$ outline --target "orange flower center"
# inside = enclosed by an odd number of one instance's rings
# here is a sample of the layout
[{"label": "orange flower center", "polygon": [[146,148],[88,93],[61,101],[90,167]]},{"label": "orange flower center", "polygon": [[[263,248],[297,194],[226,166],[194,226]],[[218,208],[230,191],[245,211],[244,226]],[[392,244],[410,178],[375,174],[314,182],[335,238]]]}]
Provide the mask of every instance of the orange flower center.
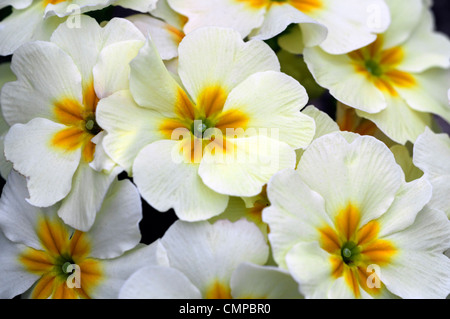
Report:
[{"label": "orange flower center", "polygon": [[321,247],[331,255],[330,260],[332,267],[332,277],[337,278],[344,276],[346,282],[350,287],[356,298],[359,298],[361,294],[360,288],[372,295],[379,295],[382,291],[383,285],[378,277],[377,272],[373,273],[374,266],[379,267],[388,264],[397,250],[389,241],[378,238],[379,231],[380,227],[378,222],[374,220],[369,222],[364,225],[360,225],[361,215],[358,208],[350,202],[347,207],[340,211],[336,217],[334,228],[328,225],[319,229]]},{"label": "orange flower center", "polygon": [[88,257],[90,250],[90,245],[86,234],[80,231],[69,232],[68,228],[58,219],[51,220],[43,216],[39,221],[37,227],[37,233],[43,248],[43,250],[28,248],[20,255],[19,260],[23,265],[27,271],[40,276],[39,280],[32,290],[31,297],[37,299],[45,299],[49,298],[60,299],[66,299],[89,298],[92,291],[101,281],[103,276],[101,266],[99,261]]},{"label": "orange flower center", "polygon": [[288,4],[305,13],[309,13],[322,7],[322,0],[234,0],[240,2],[244,2],[248,4],[252,8],[256,9],[260,9],[265,7],[269,7],[273,5],[283,5]]},{"label": "orange flower center", "polygon": [[348,55],[353,62],[353,65],[358,73],[364,74],[367,78],[375,84],[377,88],[393,96],[397,96],[398,94],[394,87],[413,87],[416,83],[414,77],[409,73],[398,70],[397,66],[401,63],[404,58],[404,50],[400,47],[395,47],[388,49],[383,49],[383,40],[382,36],[378,36],[376,41],[365,47],[349,53]]},{"label": "orange flower center", "polygon": [[98,100],[94,90],[93,83],[85,89],[82,105],[77,100],[70,98],[63,98],[54,103],[54,113],[56,121],[62,124],[66,125],[66,127],[54,135],[51,141],[51,145],[56,148],[65,151],[72,151],[82,148],[82,159],[88,163],[94,160],[95,144],[90,140],[101,131],[95,120],[95,112]]},{"label": "orange flower center", "polygon": [[176,118],[171,118],[167,119],[160,125],[159,130],[167,139],[182,139],[184,144],[182,148],[187,161],[193,163],[199,163],[202,158],[205,147],[212,149],[212,153],[216,152],[227,152],[230,148],[234,149],[231,140],[236,137],[246,129],[249,117],[238,109],[223,110],[227,96],[226,90],[219,86],[212,86],[204,89],[198,98],[195,105],[190,100],[186,93],[180,89],[175,107]]}]

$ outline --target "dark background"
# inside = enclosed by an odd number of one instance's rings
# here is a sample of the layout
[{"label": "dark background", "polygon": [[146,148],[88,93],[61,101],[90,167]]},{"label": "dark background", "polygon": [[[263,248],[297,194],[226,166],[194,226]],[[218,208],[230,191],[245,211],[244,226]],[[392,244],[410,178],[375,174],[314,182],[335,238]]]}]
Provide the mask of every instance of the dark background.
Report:
[{"label": "dark background", "polygon": [[[164,213],[162,213],[157,211],[152,208],[142,199],[143,213],[143,218],[140,224],[142,235],[142,242],[148,244],[161,237],[167,229],[177,218],[172,209]],[[434,12],[436,21],[436,29],[450,36],[450,0],[434,0],[434,5],[432,8]],[[100,12],[89,13],[90,15],[101,21],[103,19],[109,19],[111,16],[124,17],[134,13],[133,11],[123,9],[119,7],[110,7]],[[7,8],[0,10],[0,20],[7,16],[11,10],[8,6]],[[446,132],[450,133],[450,126],[442,121],[439,122]],[[11,57],[0,57],[0,63],[10,61]],[[118,177],[121,179],[128,178],[125,172]],[[4,182],[0,179],[0,186],[1,188]],[[329,101],[329,97],[325,97],[325,101]]]}]

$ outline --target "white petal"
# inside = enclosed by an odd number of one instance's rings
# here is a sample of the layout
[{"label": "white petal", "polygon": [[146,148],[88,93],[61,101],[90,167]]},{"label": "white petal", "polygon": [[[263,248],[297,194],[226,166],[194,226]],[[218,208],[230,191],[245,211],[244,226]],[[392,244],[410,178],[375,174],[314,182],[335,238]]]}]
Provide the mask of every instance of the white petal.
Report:
[{"label": "white petal", "polygon": [[[2,40],[0,46],[0,55],[9,55],[22,45],[30,41],[37,40],[49,40],[52,33],[58,25],[65,20],[56,17],[45,20],[43,18],[44,10],[41,2],[35,2],[33,5],[25,9],[17,10],[13,9],[13,13],[0,22],[0,37]],[[23,22],[27,20],[27,24]]]},{"label": "white petal", "polygon": [[390,206],[395,198],[395,194],[404,181],[403,173],[389,149],[381,142],[370,136],[357,137],[353,142],[349,143],[338,132],[326,135],[314,141],[305,152],[298,165],[297,170],[306,184],[313,190],[317,192],[324,198],[326,210],[333,220],[337,214],[351,203],[357,207],[361,214],[361,225],[381,216]]},{"label": "white petal", "polygon": [[0,199],[0,222],[1,228],[7,238],[12,241],[24,244],[35,249],[42,250],[42,244],[36,233],[36,228],[38,223],[38,219],[43,215],[50,217],[56,217],[57,206],[48,208],[39,208],[31,205],[25,200],[28,196],[28,191],[26,185],[26,179],[15,171],[12,171],[8,177],[8,179],[3,189],[2,195]]},{"label": "white petal", "polygon": [[0,230],[0,248],[1,252],[0,257],[0,272],[3,274],[0,277],[0,299],[12,298],[24,292],[33,285],[34,282],[39,279],[39,276],[27,271],[20,263],[18,259],[19,256],[27,247],[21,244],[16,244],[8,240]]},{"label": "white petal", "polygon": [[231,280],[231,285],[232,295],[234,299],[246,299],[250,298],[255,299],[300,299],[303,297],[299,292],[298,283],[293,280],[289,273],[276,267],[255,265],[250,263],[241,263],[233,273]]},{"label": "white petal", "polygon": [[301,111],[305,114],[314,119],[316,126],[315,134],[313,139],[316,139],[324,135],[334,132],[339,131],[339,127],[337,123],[326,113],[320,110],[312,105],[310,105]]},{"label": "white petal", "polygon": [[300,11],[290,5],[272,5],[266,14],[262,26],[257,30],[252,33],[252,38],[260,40],[266,40],[274,37],[286,29],[286,27],[293,23],[299,23],[302,31],[302,37],[298,38],[297,40],[304,43],[306,47],[318,45],[326,39],[328,31],[326,27],[307,15]]},{"label": "white petal", "polygon": [[314,10],[310,15],[316,20],[327,27],[328,31],[327,39],[319,46],[325,51],[331,54],[340,54],[347,53],[365,46],[376,40],[376,33],[384,32],[387,28],[390,22],[390,16],[389,9],[383,0],[345,0],[337,2],[332,0],[323,0],[322,9]]},{"label": "white petal", "polygon": [[420,22],[424,9],[423,0],[411,0],[409,1],[386,1],[391,15],[391,22],[388,29],[383,34],[383,45],[385,49],[391,48],[401,44],[408,39],[417,27]]},{"label": "white petal", "polygon": [[151,11],[151,14],[156,17],[161,19],[164,21],[180,30],[182,30],[185,23],[186,23],[187,19],[187,18],[172,9],[169,5],[167,1],[168,0],[158,0],[155,9]]},{"label": "white petal", "polygon": [[[0,135],[0,173],[1,177],[5,180],[12,169],[12,163],[6,160],[4,153],[4,140],[6,133],[4,133]],[[1,123],[1,119],[0,121]]]},{"label": "white petal", "polygon": [[401,45],[405,57],[397,67],[402,71],[417,72],[421,72],[433,67],[448,68],[450,65],[450,41],[445,34],[436,32],[435,30],[434,18],[430,10],[422,10],[423,14],[421,16],[420,23],[416,26],[415,31],[406,42]]},{"label": "white petal", "polygon": [[394,201],[385,214],[378,219],[380,226],[380,231],[379,236],[381,237],[404,229],[412,225],[417,215],[430,200],[432,192],[431,186],[425,178],[422,178],[403,185],[397,193]]},{"label": "white petal", "polygon": [[27,7],[31,5],[32,1],[33,0],[0,0],[0,8],[3,8],[10,5],[17,9],[22,9]]},{"label": "white petal", "polygon": [[91,256],[97,258],[101,259],[118,257],[126,251],[135,247],[139,242],[141,238],[139,223],[142,218],[142,210],[140,196],[135,186],[128,180],[114,181],[105,197],[100,210],[97,214],[95,222],[89,231],[89,235],[92,240]]},{"label": "white petal", "polygon": [[308,98],[306,91],[297,81],[283,73],[270,71],[256,73],[250,76],[231,91],[225,103],[223,110],[225,112],[229,110],[237,109],[250,118],[246,126],[253,129],[277,130],[278,134],[279,140],[288,144],[294,148],[305,148],[311,141],[314,134],[315,125],[313,120],[309,117],[300,112],[306,103]]},{"label": "white petal", "polygon": [[378,113],[372,114],[358,110],[356,112],[358,116],[368,119],[375,123],[378,128],[392,140],[403,145],[408,141],[414,142],[420,134],[424,131],[426,126],[431,126],[431,118],[429,114],[419,112],[411,108],[402,98],[386,96],[387,100],[387,107]]},{"label": "white petal", "polygon": [[130,64],[131,68],[130,79],[130,90],[137,104],[144,107],[149,108],[167,115],[167,117],[175,117],[174,110],[178,100],[179,93],[182,89],[168,71],[160,57],[155,45],[151,39],[149,39],[141,49],[138,55]]},{"label": "white petal", "polygon": [[450,137],[446,134],[439,134],[433,133],[428,127],[424,133],[419,136],[414,144],[413,159],[414,164],[423,171],[430,176],[433,177],[450,174]]},{"label": "white petal", "polygon": [[226,140],[226,152],[215,150],[214,143],[211,143],[205,148],[198,172],[204,183],[212,189],[222,194],[237,196],[253,196],[259,194],[263,187],[276,172],[282,169],[295,167],[295,151],[288,145],[275,139],[272,136],[258,135],[256,136],[246,137]]},{"label": "white petal", "polygon": [[317,83],[323,87],[329,89],[331,95],[341,102],[354,108],[366,111],[371,113],[378,112],[385,108],[387,104],[383,94],[364,74],[358,73],[353,64],[352,60],[346,55],[331,55],[319,48],[305,48],[304,53],[304,59]]},{"label": "white petal", "polygon": [[[12,168],[12,163],[6,160],[4,153],[4,138],[10,126],[6,122],[3,117],[3,114],[0,114],[0,173],[3,179],[7,180],[6,179],[8,175]],[[10,62],[0,64],[0,93],[1,95],[1,90],[4,84],[11,81],[15,81],[17,79],[10,67]]]},{"label": "white petal", "polygon": [[119,0],[114,3],[114,5],[118,5],[123,7],[141,12],[149,12],[153,10],[156,6],[156,4],[158,0]]},{"label": "white petal", "polygon": [[411,108],[417,111],[436,114],[442,117],[449,122],[450,120],[450,107],[447,96],[448,88],[450,81],[450,71],[437,68],[434,68],[418,74],[413,74],[416,84],[410,87],[395,87],[399,94]]},{"label": "white petal", "polygon": [[88,231],[94,222],[97,212],[99,211],[106,193],[106,192],[119,171],[107,174],[93,170],[86,162],[81,162],[73,177],[71,190],[62,201],[58,214],[64,222],[74,228],[85,232]]},{"label": "white petal", "polygon": [[117,167],[116,163],[109,157],[104,149],[103,144],[103,140],[107,132],[103,130],[90,140],[93,143],[97,145],[95,147],[94,160],[88,164],[93,169],[99,172],[102,172],[107,174],[112,172],[113,170],[117,169],[121,171],[124,169]]},{"label": "white petal", "polygon": [[94,83],[96,95],[100,99],[104,98],[119,90],[129,89],[129,81],[130,69],[129,64],[132,59],[135,58],[144,42],[137,40],[132,40],[112,44],[103,49],[98,57],[97,62],[92,71],[95,80]]},{"label": "white petal", "polygon": [[115,93],[110,96],[99,101],[96,111],[96,121],[107,133],[102,142],[103,147],[108,156],[110,157],[131,175],[133,162],[142,148],[151,143],[162,138],[161,134],[157,130],[162,120],[160,114],[141,107],[135,102],[129,91],[123,90]]},{"label": "white petal", "polygon": [[[328,298],[333,299],[354,299],[355,297],[354,293],[351,289],[350,287],[345,280],[345,278],[341,276],[335,280],[329,289],[327,296]],[[362,296],[363,291],[360,287],[358,287],[359,292]]]},{"label": "white petal", "polygon": [[179,49],[179,75],[184,85],[194,101],[196,101],[200,93],[207,87],[214,85],[218,85],[228,93],[238,84],[254,73],[272,70],[276,72],[280,70],[279,62],[274,52],[264,42],[254,40],[244,43],[239,34],[235,31],[230,29],[216,28],[211,27],[197,30],[187,35],[180,44]]},{"label": "white petal", "polygon": [[179,142],[170,140],[162,140],[153,143],[144,148],[138,155],[133,165],[134,180],[143,198],[151,205],[159,211],[166,211],[173,207],[179,219],[191,221],[205,220],[219,214],[225,210],[228,202],[228,196],[216,193],[205,185],[198,174],[198,164],[185,163],[181,157],[179,149]]},{"label": "white petal", "polygon": [[450,292],[450,280],[448,274],[450,270],[450,259],[443,254],[432,254],[423,252],[407,253],[406,252],[397,258],[396,264],[381,270],[380,278],[390,291],[403,298],[408,299],[443,299],[447,297]]},{"label": "white petal", "polygon": [[430,182],[433,188],[433,195],[428,205],[432,208],[443,211],[450,219],[450,197],[447,195],[450,194],[450,175],[441,176],[430,178]]},{"label": "white petal", "polygon": [[300,292],[307,298],[320,299],[327,298],[328,293],[335,280],[331,275],[332,273],[332,267],[329,261],[329,254],[320,248],[318,242],[310,242],[308,243],[300,243],[294,246],[288,253],[286,257],[286,263],[291,274],[300,286]]},{"label": "white petal", "polygon": [[266,262],[268,255],[268,247],[261,232],[253,223],[243,220],[233,223],[225,220],[221,220],[212,225],[207,222],[190,223],[178,221],[169,228],[162,239],[162,244],[167,250],[170,266],[179,270],[186,275],[189,279],[204,295],[208,286],[217,281],[225,284],[229,283],[234,269],[243,262],[249,262],[261,265]]},{"label": "white petal", "polygon": [[[63,24],[56,30],[52,36],[51,41],[55,43],[64,50],[71,56],[81,72],[84,86],[91,84],[92,78],[92,71],[99,57],[99,54],[102,49],[114,43],[123,43],[123,46],[135,44],[127,41],[144,41],[144,37],[132,23],[124,19],[113,19],[103,28],[92,18],[82,15],[80,18],[80,28],[74,28],[67,24]],[[126,41],[129,43],[124,43]]]},{"label": "white petal", "polygon": [[295,170],[287,169],[274,175],[268,183],[267,193],[271,206],[264,209],[262,214],[263,220],[270,226],[270,232],[268,236],[273,250],[273,257],[280,267],[287,269],[285,257],[292,247],[301,241],[310,241],[318,239],[320,235],[317,228],[332,224],[325,211],[325,203],[323,198],[317,193],[311,190],[302,180],[299,174]]},{"label": "white petal", "polygon": [[263,6],[257,7],[253,7],[243,1],[227,0],[168,0],[169,5],[176,11],[187,17],[188,21],[183,29],[187,34],[200,27],[212,26],[225,27],[237,30],[242,38],[246,37],[253,29],[260,26],[263,22],[265,10]]},{"label": "white petal", "polygon": [[251,199],[255,199],[248,205],[250,206],[246,207],[246,203],[244,202],[244,198],[231,196],[229,199],[228,204],[224,212],[219,215],[209,219],[209,222],[213,223],[221,219],[225,219],[234,222],[240,219],[245,218],[249,221],[255,223],[259,228],[266,238],[267,237],[268,227],[266,223],[262,222],[261,215],[258,216],[255,211],[251,211],[257,198],[258,198],[259,200],[260,196],[251,197]]},{"label": "white petal", "polygon": [[169,60],[178,56],[178,46],[184,35],[184,33],[173,26],[160,20],[144,14],[137,14],[126,18],[129,20],[146,36],[150,34],[152,40],[157,48],[160,55],[163,60]]},{"label": "white petal", "polygon": [[450,248],[450,222],[446,216],[442,211],[434,210],[426,206],[423,210],[419,212],[413,224],[409,227],[401,231],[389,235],[385,237],[398,247],[399,251],[422,252],[441,254],[445,251]]},{"label": "white petal", "polygon": [[122,299],[201,299],[201,295],[197,287],[195,287],[183,273],[176,269],[168,267],[149,266],[140,269],[131,276],[124,284],[120,291],[119,298]]},{"label": "white petal", "polygon": [[18,123],[26,123],[36,117],[42,117],[50,119],[55,119],[53,108],[56,99],[61,98],[67,98],[82,102],[81,83],[81,76],[76,66],[70,56],[53,43],[45,42],[35,42],[24,45],[16,51],[12,60],[11,68],[19,80],[7,83],[3,87],[1,97],[1,102],[4,118],[11,125]]},{"label": "white petal", "polygon": [[7,159],[13,163],[15,169],[23,175],[27,177],[27,186],[31,197],[27,200],[33,205],[44,207],[52,205],[66,196],[72,188],[72,178],[78,166],[81,156],[81,148],[71,151],[64,151],[51,146],[51,141],[56,133],[65,128],[65,126],[42,118],[36,118],[25,124],[16,124],[12,126],[5,138],[5,154]]},{"label": "white petal", "polygon": [[91,297],[97,299],[115,299],[119,297],[120,290],[128,278],[139,269],[148,266],[157,266],[162,265],[159,256],[164,249],[159,240],[149,245],[139,245],[134,249],[125,253],[119,257],[112,259],[102,260],[101,262],[103,277],[98,286],[92,292]]},{"label": "white petal", "polygon": [[78,15],[85,12],[102,9],[108,6],[113,0],[74,0],[70,1],[64,1],[54,4],[48,3],[45,8],[45,18],[47,19],[50,17],[57,16],[62,17],[70,15]]}]

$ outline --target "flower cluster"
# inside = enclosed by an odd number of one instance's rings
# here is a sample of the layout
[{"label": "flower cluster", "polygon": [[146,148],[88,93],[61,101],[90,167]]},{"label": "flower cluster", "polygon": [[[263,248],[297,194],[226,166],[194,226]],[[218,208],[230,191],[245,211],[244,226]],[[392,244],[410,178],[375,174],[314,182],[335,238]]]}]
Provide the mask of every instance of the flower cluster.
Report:
[{"label": "flower cluster", "polygon": [[[0,64],[0,175],[6,180],[0,200],[0,298],[53,298],[203,298],[211,299],[390,298],[446,298],[450,293],[450,138],[435,121],[450,122],[450,38],[436,31],[430,0],[3,0],[0,8],[10,8],[0,24],[0,56],[12,55],[10,62]],[[142,239],[143,201],[160,213],[172,209],[177,219],[155,242],[147,244]]]}]

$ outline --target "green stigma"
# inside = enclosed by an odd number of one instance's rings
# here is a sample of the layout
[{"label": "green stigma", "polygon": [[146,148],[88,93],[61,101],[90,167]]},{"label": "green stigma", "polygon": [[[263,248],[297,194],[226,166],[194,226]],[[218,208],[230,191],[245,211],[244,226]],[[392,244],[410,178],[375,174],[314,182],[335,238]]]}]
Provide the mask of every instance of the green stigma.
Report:
[{"label": "green stigma", "polygon": [[213,127],[208,119],[196,119],[191,125],[191,131],[196,137],[201,138],[203,137],[203,135],[207,129]]},{"label": "green stigma", "polygon": [[350,241],[346,243],[341,247],[341,256],[343,260],[346,264],[352,264],[358,257],[360,253],[360,248],[353,242]]},{"label": "green stigma", "polygon": [[365,66],[368,72],[375,76],[379,77],[380,76],[383,74],[383,71],[379,64],[376,61],[372,60],[368,60],[365,62]]},{"label": "green stigma", "polygon": [[89,133],[93,135],[96,135],[101,132],[102,129],[99,127],[95,119],[95,116],[93,115],[89,115],[85,120],[85,130]]}]

